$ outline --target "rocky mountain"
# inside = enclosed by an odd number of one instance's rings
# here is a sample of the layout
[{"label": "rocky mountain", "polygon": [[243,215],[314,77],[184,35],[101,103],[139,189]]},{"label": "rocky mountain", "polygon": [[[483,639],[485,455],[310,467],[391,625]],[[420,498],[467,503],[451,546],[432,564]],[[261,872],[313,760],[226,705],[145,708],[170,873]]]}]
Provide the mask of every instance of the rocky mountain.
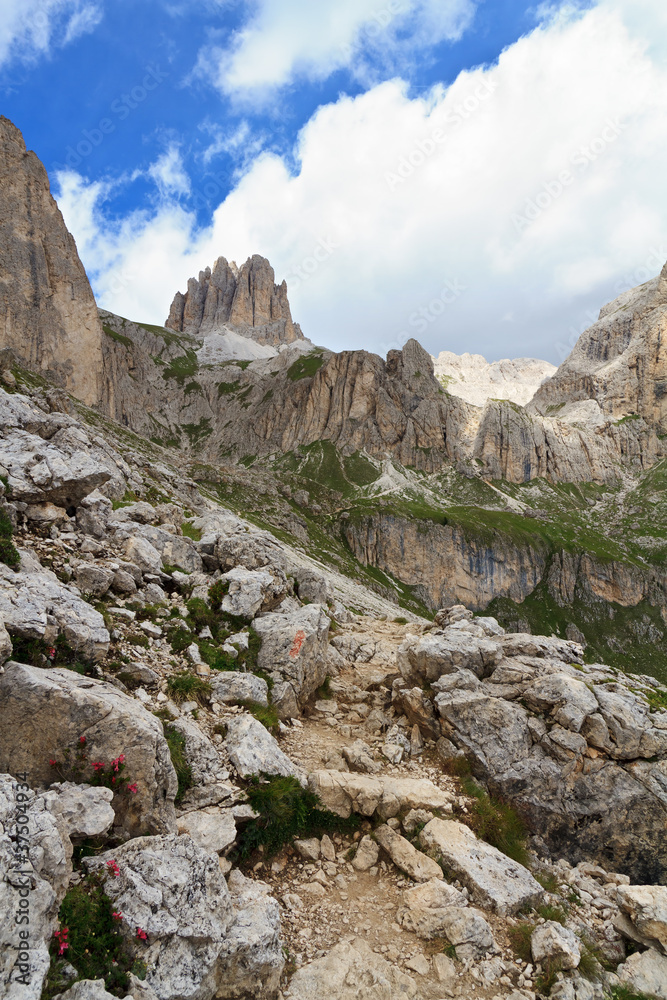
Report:
[{"label": "rocky mountain", "polygon": [[664,1000],[667,964],[667,855],[665,851],[667,735],[667,689],[652,677],[587,663],[577,641],[505,631],[495,619],[454,605],[430,619],[396,611],[396,605],[231,510],[183,474],[181,452],[162,448],[122,428],[19,366],[0,375],[0,524],[9,523],[0,579],[0,910],[19,919],[30,901],[30,949],[15,918],[2,921],[2,994],[13,1000],[185,1000],[356,999],[362,995],[433,1000],[442,996],[591,1000],[635,993]]},{"label": "rocky mountain", "polygon": [[0,257],[0,349],[10,347],[25,363],[49,374],[55,382],[89,404],[101,403],[106,398],[101,326],[92,292],[73,239],[52,196],[46,171],[34,153],[27,150],[21,133],[6,117],[0,117]]},{"label": "rocky mountain", "polygon": [[[237,275],[226,261],[191,287],[170,328],[140,324],[101,311],[99,380],[89,406],[67,356],[47,353],[74,335],[51,300],[80,265],[46,194],[33,212],[35,159],[25,152],[15,160],[29,208],[17,202],[6,218],[7,264],[0,259],[11,315],[0,353],[0,914],[0,995],[13,1000],[441,1000],[443,996],[492,1000],[667,1000],[667,619],[665,462],[659,412],[643,372],[659,381],[659,284],[628,296],[608,332],[614,375],[599,365],[583,396],[550,415],[545,393],[585,390],[571,357],[525,408],[511,399],[474,404],[448,392],[434,375],[431,357],[413,340],[387,357],[255,340],[286,335],[289,312],[266,262],[255,257]],[[272,356],[214,357],[217,316],[228,332]],[[14,265],[38,258],[38,246],[49,247],[48,287]],[[637,391],[623,415],[618,380]],[[615,322],[631,331],[619,351]]]},{"label": "rocky mountain", "polygon": [[197,353],[202,362],[213,363],[233,359],[250,359],[274,356],[279,348],[294,344],[304,349],[312,347],[311,341],[306,341],[298,324],[293,323],[285,283],[276,286],[274,272],[267,259],[254,254],[239,268],[222,257],[218,258],[213,268],[200,272],[199,279],[190,278],[186,294],[176,292],[165,327],[203,342],[203,349]]},{"label": "rocky mountain", "polygon": [[591,427],[604,427],[609,420],[644,420],[662,434],[667,426],[667,358],[664,342],[667,325],[667,264],[659,276],[623,294],[601,309],[598,321],[582,334],[571,353],[552,378],[538,389],[528,408],[531,412],[557,415],[559,419],[573,423],[587,422]]},{"label": "rocky mountain", "polygon": [[483,406],[488,399],[506,399],[523,406],[529,403],[542,383],[556,372],[556,367],[548,362],[530,358],[506,359],[490,363],[481,355],[465,353],[457,355],[449,351],[442,351],[434,359],[434,375],[449,394],[457,396],[477,406]]}]

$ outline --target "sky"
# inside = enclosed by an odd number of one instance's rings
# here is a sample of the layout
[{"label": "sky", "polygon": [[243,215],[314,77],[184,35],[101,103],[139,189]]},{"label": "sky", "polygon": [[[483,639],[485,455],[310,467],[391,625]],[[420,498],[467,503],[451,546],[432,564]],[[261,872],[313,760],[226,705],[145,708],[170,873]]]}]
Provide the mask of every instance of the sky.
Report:
[{"label": "sky", "polygon": [[254,252],[269,258],[279,281],[286,280],[293,315],[312,341],[335,350],[363,348],[383,355],[415,336],[433,355],[443,350],[484,354],[487,358],[538,357],[560,364],[603,304],[657,274],[667,260],[667,8],[663,0],[568,0],[534,4],[508,0],[0,0],[0,95],[3,113],[15,123],[47,168],[53,192],[76,243],[100,305],[136,321],[164,323],[174,293],[221,255],[240,264]]}]

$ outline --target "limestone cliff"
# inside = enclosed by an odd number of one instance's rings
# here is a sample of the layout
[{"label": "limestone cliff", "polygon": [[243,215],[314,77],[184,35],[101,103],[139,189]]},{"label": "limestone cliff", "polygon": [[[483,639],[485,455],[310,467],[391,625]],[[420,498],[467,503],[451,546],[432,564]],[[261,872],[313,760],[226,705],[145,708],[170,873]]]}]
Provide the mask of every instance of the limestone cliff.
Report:
[{"label": "limestone cliff", "polygon": [[223,256],[217,259],[212,270],[208,267],[199,274],[199,278],[189,278],[186,293],[177,292],[172,303],[165,327],[203,340],[208,334],[226,332],[229,327],[245,336],[262,344],[273,346],[288,344],[303,338],[300,327],[293,323],[288,299],[286,282],[276,286],[274,272],[268,260],[258,255],[253,255],[238,269],[234,261],[228,262]]},{"label": "limestone cliff", "polygon": [[441,351],[434,359],[435,376],[451,395],[458,396],[477,406],[483,406],[488,399],[506,399],[524,406],[530,401],[541,384],[556,372],[556,367],[548,362],[529,358],[505,359],[490,363],[481,355],[466,353],[457,355],[449,351]]},{"label": "limestone cliff", "polygon": [[105,387],[101,342],[102,332],[92,291],[72,237],[51,194],[46,171],[35,154],[27,150],[21,133],[6,117],[0,119],[0,348],[10,348],[19,359],[37,371],[48,372],[54,381],[86,403],[95,404],[104,397]]},{"label": "limestone cliff", "polygon": [[[585,413],[589,423],[595,422],[596,415],[617,420],[639,416],[662,434],[667,428],[667,351],[665,335],[667,331],[667,264],[659,276],[623,294],[601,309],[598,321],[582,334],[572,352],[553,377],[540,386],[528,407],[531,412],[557,415],[560,420],[577,420]],[[581,403],[588,404],[583,411]]]}]

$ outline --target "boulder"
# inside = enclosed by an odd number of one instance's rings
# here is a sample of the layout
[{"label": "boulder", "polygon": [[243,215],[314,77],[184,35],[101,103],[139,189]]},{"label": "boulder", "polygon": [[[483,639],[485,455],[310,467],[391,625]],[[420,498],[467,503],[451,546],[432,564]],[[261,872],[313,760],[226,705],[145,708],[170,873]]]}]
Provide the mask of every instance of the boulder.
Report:
[{"label": "boulder", "polygon": [[629,956],[623,965],[618,966],[616,972],[622,984],[630,987],[633,992],[645,995],[656,1000],[667,1000],[667,957],[651,948],[643,952],[636,952]]},{"label": "boulder", "polygon": [[379,851],[379,847],[377,842],[367,835],[360,839],[355,856],[350,864],[358,871],[367,871],[378,863]]},{"label": "boulder", "polygon": [[109,589],[114,579],[115,571],[93,564],[85,563],[79,565],[76,569],[74,574],[77,585],[82,592],[86,594],[90,594],[96,597],[102,597]]},{"label": "boulder", "polygon": [[9,634],[25,638],[39,638],[50,643],[61,633],[72,648],[81,654],[83,659],[101,660],[109,649],[110,637],[101,614],[81,598],[77,589],[61,583],[52,571],[43,570],[35,558],[21,550],[21,564],[19,573],[0,563],[0,618]]},{"label": "boulder", "polygon": [[10,636],[1,620],[0,623],[0,667],[12,656],[13,647]]},{"label": "boulder", "polygon": [[433,704],[421,687],[411,687],[401,678],[396,678],[392,686],[392,703],[398,715],[405,715],[410,725],[417,725],[422,735],[426,738],[437,740],[441,732],[439,720],[436,715]]},{"label": "boulder", "polygon": [[387,853],[395,865],[412,879],[418,882],[424,882],[443,877],[442,870],[436,861],[419,851],[406,839],[386,824],[382,824],[375,829],[374,834],[375,838],[379,844]]},{"label": "boulder", "polygon": [[124,553],[127,560],[137,565],[143,573],[160,574],[162,567],[162,559],[160,554],[154,546],[146,539],[138,536],[130,536],[126,541]]},{"label": "boulder", "polygon": [[297,970],[289,984],[289,1000],[390,1000],[400,997],[409,1000],[418,1000],[419,995],[415,980],[377,954],[362,940],[357,938],[353,945],[347,942],[341,942],[326,955]]},{"label": "boulder", "polygon": [[620,885],[616,892],[617,901],[643,939],[649,939],[657,950],[661,950],[667,955],[667,887],[655,885],[642,886],[630,885]]},{"label": "boulder", "polygon": [[465,907],[467,903],[465,896],[453,886],[444,881],[441,874],[437,877],[404,892],[402,902],[397,914],[397,922],[408,931],[426,940],[442,936],[443,932],[443,910]]},{"label": "boulder", "polygon": [[215,1000],[272,1000],[277,996],[284,964],[279,903],[271,896],[271,887],[263,882],[245,877],[237,868],[229,874],[228,881],[233,917],[223,949],[218,958],[219,978]]},{"label": "boulder", "polygon": [[295,576],[297,587],[297,592],[300,600],[305,603],[312,603],[325,605],[334,596],[331,587],[325,575],[311,568],[305,567],[297,569]]},{"label": "boulder", "polygon": [[250,570],[239,566],[229,571],[221,577],[221,581],[228,584],[228,591],[222,601],[221,608],[224,613],[251,620],[260,610],[269,611],[281,602],[287,591],[287,581],[283,571],[273,567],[256,570]]},{"label": "boulder", "polygon": [[112,790],[102,786],[78,785],[70,782],[52,784],[43,795],[46,806],[53,815],[60,817],[70,838],[79,839],[99,836],[107,832],[114,821],[115,815],[111,804],[113,797]]},{"label": "boulder", "polygon": [[564,970],[570,970],[578,967],[581,957],[581,942],[574,932],[568,928],[555,921],[548,921],[535,927],[531,936],[531,952],[534,962]]},{"label": "boulder", "polygon": [[451,812],[452,796],[427,779],[395,778],[383,775],[369,776],[356,773],[330,770],[318,770],[308,775],[309,788],[318,795],[324,807],[345,818],[356,812],[368,817],[377,813],[384,820],[397,815],[403,810],[416,809],[429,809]]},{"label": "boulder", "polygon": [[241,777],[247,777],[260,774],[294,776],[304,785],[305,779],[301,771],[283,752],[274,738],[262,724],[251,715],[244,714],[230,720],[227,724],[227,732],[225,743],[230,760]]},{"label": "boulder", "polygon": [[137,785],[137,795],[126,791],[114,796],[113,804],[117,824],[132,836],[152,830],[167,831],[174,828],[174,799],[178,784],[161,723],[136,700],[111,685],[65,669],[40,669],[10,661],[0,679],[0,760],[10,761],[15,774],[27,772],[33,787],[48,787],[56,776],[48,761],[53,758],[62,760],[65,748],[76,748],[81,737],[85,738],[85,750],[89,762],[100,761],[108,763],[123,753],[126,758],[126,778]]},{"label": "boulder", "polygon": [[351,746],[342,748],[342,756],[348,765],[350,770],[370,774],[374,774],[382,771],[382,765],[375,761],[370,747],[363,740],[356,740]]},{"label": "boulder", "polygon": [[184,738],[183,754],[192,774],[192,787],[186,791],[180,804],[182,810],[192,810],[214,805],[230,797],[232,789],[227,782],[229,775],[219,752],[194,719],[182,715],[168,725]]},{"label": "boulder", "polygon": [[213,689],[213,699],[223,704],[228,703],[232,704],[247,701],[254,702],[263,706],[268,706],[268,686],[265,680],[252,673],[245,673],[238,671],[225,671],[212,674],[209,680]]},{"label": "boulder", "polygon": [[[104,980],[81,980],[77,982],[65,992],[56,996],[55,1000],[117,1000],[114,996],[106,991]],[[132,994],[128,994],[124,1000],[133,1000]]]},{"label": "boulder", "polygon": [[271,676],[274,682],[272,694],[273,702],[282,718],[294,717],[325,680],[327,672],[328,652],[329,619],[321,605],[312,604],[286,614],[271,612],[255,620],[254,627],[263,641],[257,660],[258,668]]},{"label": "boulder", "polygon": [[502,657],[502,647],[499,642],[483,636],[476,636],[450,627],[442,634],[429,633],[421,637],[408,635],[397,651],[397,664],[403,678],[411,684],[416,685],[433,682],[443,675],[462,669],[469,669],[478,677],[487,676]]},{"label": "boulder", "polygon": [[441,860],[445,868],[451,871],[468,889],[474,901],[502,915],[514,913],[524,906],[535,905],[543,898],[544,890],[526,868],[514,861],[486,842],[478,840],[470,829],[460,822],[436,819],[430,821],[422,831],[419,838],[422,848]]},{"label": "boulder", "polygon": [[234,815],[230,808],[221,808],[217,806],[211,806],[198,810],[190,811],[180,815],[177,820],[177,834],[188,834],[195,844],[208,853],[222,853],[235,842],[237,833]]}]

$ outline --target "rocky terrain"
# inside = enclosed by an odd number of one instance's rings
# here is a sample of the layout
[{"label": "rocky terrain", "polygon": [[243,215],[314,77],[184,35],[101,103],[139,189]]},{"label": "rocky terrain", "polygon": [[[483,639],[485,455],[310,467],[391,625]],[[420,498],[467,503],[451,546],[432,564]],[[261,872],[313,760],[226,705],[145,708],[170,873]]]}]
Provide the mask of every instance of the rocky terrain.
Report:
[{"label": "rocky terrain", "polygon": [[[12,1000],[365,1000],[479,998],[486,1000],[665,1000],[667,993],[667,632],[661,336],[667,288],[665,274],[612,303],[552,379],[535,363],[504,363],[469,380],[470,363],[449,361],[460,385],[451,393],[416,340],[383,359],[363,351],[334,354],[305,340],[267,260],[255,255],[240,268],[221,258],[177,295],[164,328],[91,311],[92,294],[41,167],[10,122],[0,121],[3,184],[0,356],[0,993]],[[537,392],[525,407],[513,397],[533,379]],[[505,399],[483,395],[500,379]]]},{"label": "rocky terrain", "polygon": [[542,383],[556,372],[556,367],[548,362],[530,358],[506,359],[490,363],[482,356],[467,353],[457,355],[449,351],[442,351],[434,359],[434,375],[448,393],[459,397],[477,406],[483,407],[488,399],[507,399],[524,407],[531,400]]},{"label": "rocky terrain", "polygon": [[27,372],[3,373],[0,452],[6,544],[0,569],[0,718],[2,913],[19,916],[29,900],[30,936],[11,919],[3,921],[3,995],[13,998],[301,998],[411,997],[564,998],[667,994],[667,858],[664,835],[667,813],[667,690],[654,679],[586,663],[578,642],[505,631],[496,620],[455,605],[429,620],[407,612],[206,497],[164,450],[107,423],[102,437],[97,414]]}]

